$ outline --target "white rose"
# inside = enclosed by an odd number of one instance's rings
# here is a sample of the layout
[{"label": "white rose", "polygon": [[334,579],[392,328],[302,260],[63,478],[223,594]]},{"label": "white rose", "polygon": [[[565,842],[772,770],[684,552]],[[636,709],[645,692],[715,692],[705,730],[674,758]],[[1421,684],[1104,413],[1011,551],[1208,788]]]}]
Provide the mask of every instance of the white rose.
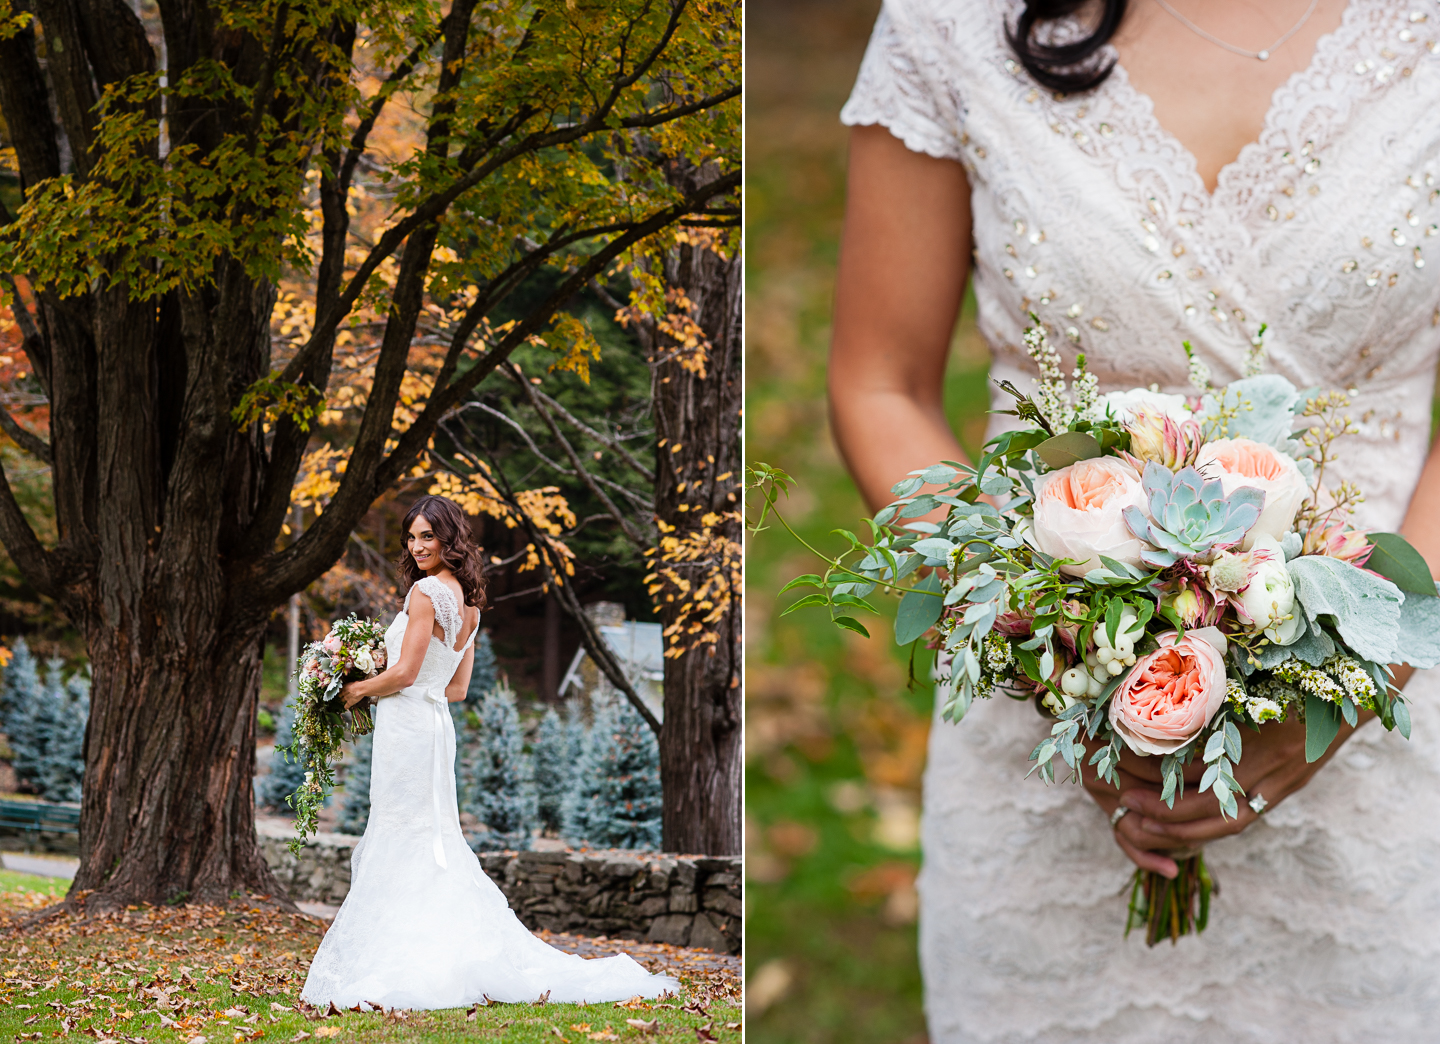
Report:
[{"label": "white rose", "polygon": [[1243,438],[1217,440],[1204,444],[1197,457],[1195,466],[1206,478],[1218,478],[1227,497],[1241,486],[1259,489],[1266,495],[1260,516],[1245,536],[1241,546],[1244,551],[1252,549],[1260,537],[1267,537],[1278,542],[1290,532],[1297,512],[1310,491],[1294,460],[1286,454],[1267,445]]},{"label": "white rose", "polygon": [[1256,542],[1254,551],[1269,554],[1264,558],[1257,557],[1249,584],[1235,599],[1241,612],[1250,620],[1252,631],[1262,631],[1274,643],[1284,646],[1295,641],[1299,630],[1298,614],[1296,610],[1294,585],[1286,567],[1284,556],[1278,542],[1262,536]]},{"label": "white rose", "polygon": [[1140,411],[1153,418],[1168,416],[1178,424],[1193,419],[1194,415],[1189,408],[1183,395],[1163,393],[1146,389],[1133,389],[1125,391],[1110,392],[1101,397],[1097,406],[1097,414],[1103,415],[1107,406],[1114,417],[1122,424],[1129,424]]},{"label": "white rose", "polygon": [[1144,510],[1146,499],[1139,475],[1133,467],[1117,457],[1102,457],[1081,461],[1044,476],[1037,485],[1033,522],[1033,542],[1041,551],[1051,557],[1075,559],[1078,564],[1062,566],[1062,572],[1078,577],[1102,566],[1101,554],[1130,565],[1141,565],[1141,553],[1151,547],[1132,534],[1121,513],[1130,505]]},{"label": "white rose", "polygon": [[354,654],[354,663],[356,667],[366,674],[370,674],[374,672],[375,666],[372,655],[368,647],[362,645]]}]

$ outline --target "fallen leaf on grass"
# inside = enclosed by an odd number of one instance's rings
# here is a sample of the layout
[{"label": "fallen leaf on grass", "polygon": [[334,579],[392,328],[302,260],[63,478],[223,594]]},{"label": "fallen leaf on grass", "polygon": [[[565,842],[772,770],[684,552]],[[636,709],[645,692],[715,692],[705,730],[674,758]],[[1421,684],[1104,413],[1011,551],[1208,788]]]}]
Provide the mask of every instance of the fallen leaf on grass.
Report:
[{"label": "fallen leaf on grass", "polygon": [[207,1040],[206,1036],[197,1036],[190,1039],[186,1044],[206,1044]]},{"label": "fallen leaf on grass", "polygon": [[339,1035],[341,1031],[340,1027],[336,1026],[325,1026],[317,1028],[314,1032],[315,1038],[324,1038],[335,1037]]},{"label": "fallen leaf on grass", "polygon": [[658,1018],[648,1022],[638,1019],[631,1018],[626,1020],[627,1025],[637,1030],[643,1035],[647,1035],[655,1033],[658,1027]]},{"label": "fallen leaf on grass", "polygon": [[620,1039],[618,1035],[607,1031],[600,1031],[587,1034],[588,1039],[598,1041],[615,1041]]},{"label": "fallen leaf on grass", "polygon": [[742,1023],[740,1022],[725,1023],[725,1029],[733,1031],[740,1031],[742,1028]]},{"label": "fallen leaf on grass", "polygon": [[698,1042],[702,1044],[711,1044],[719,1040],[711,1032],[713,1025],[713,1021],[704,1026],[695,1028],[696,1037]]},{"label": "fallen leaf on grass", "polygon": [[271,1002],[269,1010],[281,1012],[288,1012],[292,1010],[289,1006],[284,1005],[277,1002]]},{"label": "fallen leaf on grass", "polygon": [[585,1024],[571,1024],[569,1028],[578,1032],[588,1033],[591,1029],[591,1025],[587,1023]]},{"label": "fallen leaf on grass", "polygon": [[298,1031],[296,1035],[292,1039],[291,1037],[292,1042],[296,1042],[307,1039],[312,1035],[305,1031]]}]

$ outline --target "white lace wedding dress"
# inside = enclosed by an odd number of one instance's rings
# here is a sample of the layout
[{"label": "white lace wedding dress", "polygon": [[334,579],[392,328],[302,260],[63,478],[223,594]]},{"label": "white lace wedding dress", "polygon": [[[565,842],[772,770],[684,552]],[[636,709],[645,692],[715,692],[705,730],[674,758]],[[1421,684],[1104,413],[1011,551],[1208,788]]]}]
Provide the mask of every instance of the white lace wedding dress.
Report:
[{"label": "white lace wedding dress", "polygon": [[[1120,66],[1098,90],[1059,98],[1034,83],[1008,51],[1001,24],[1021,7],[1005,0],[887,0],[843,121],[886,126],[912,149],[963,163],[973,186],[974,282],[981,331],[993,349],[993,375],[1029,389],[1034,372],[1020,347],[1026,312],[1035,310],[1069,352],[1083,351],[1105,390],[1157,383],[1166,391],[1187,390],[1181,340],[1190,340],[1221,382],[1237,378],[1248,339],[1267,322],[1270,367],[1302,387],[1350,389],[1363,434],[1347,440],[1342,472],[1368,494],[1360,522],[1372,529],[1398,528],[1427,454],[1440,320],[1440,8],[1434,1],[1352,0],[1339,30],[1321,40],[1311,64],[1276,91],[1261,137],[1223,170],[1212,198],[1186,149],[1161,127]],[[934,1042],[1373,1042],[1440,1041],[1440,673],[1426,672],[1412,679],[1413,740],[1368,723],[1309,784],[1240,836],[1211,844],[1206,855],[1222,887],[1205,934],[1154,948],[1121,935],[1130,865],[1112,840],[1106,818],[1078,786],[1022,782],[1025,757],[1047,726],[1031,707],[1002,699],[978,703],[960,726],[934,722],[925,785],[920,949]]]},{"label": "white lace wedding dress", "polygon": [[[461,609],[443,581],[427,576],[414,585],[404,604],[418,591],[430,597],[446,639],[432,638],[414,684],[377,704],[371,771],[371,807],[366,832],[353,853],[350,892],[314,957],[301,997],[309,1003],[347,1007],[363,1002],[388,1008],[431,1009],[468,1005],[485,997],[504,1002],[529,1002],[547,993],[554,1002],[607,1001],[679,990],[677,980],[650,974],[627,955],[589,960],[554,949],[533,936],[513,914],[499,888],[486,876],[460,831],[454,774],[455,736],[444,693],[475,633],[458,652],[453,648],[463,631]],[[385,634],[388,663],[398,661],[408,617],[402,610]]]}]

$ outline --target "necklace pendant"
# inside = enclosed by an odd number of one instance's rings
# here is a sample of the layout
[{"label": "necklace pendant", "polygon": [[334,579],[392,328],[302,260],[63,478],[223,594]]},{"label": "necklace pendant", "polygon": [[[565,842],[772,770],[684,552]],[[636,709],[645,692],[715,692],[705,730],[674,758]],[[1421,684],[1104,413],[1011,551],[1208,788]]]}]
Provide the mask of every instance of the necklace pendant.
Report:
[{"label": "necklace pendant", "polygon": [[1261,61],[1267,61],[1270,56],[1270,52],[1267,50],[1261,50],[1256,54],[1256,58]]}]

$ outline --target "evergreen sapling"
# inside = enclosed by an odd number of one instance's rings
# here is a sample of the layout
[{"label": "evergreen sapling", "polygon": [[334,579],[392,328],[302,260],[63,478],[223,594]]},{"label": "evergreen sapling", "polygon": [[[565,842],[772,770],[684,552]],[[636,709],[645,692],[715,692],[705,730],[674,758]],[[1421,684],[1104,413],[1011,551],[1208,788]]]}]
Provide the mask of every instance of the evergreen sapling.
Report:
[{"label": "evergreen sapling", "polygon": [[479,741],[475,748],[473,768],[467,770],[466,789],[470,797],[469,808],[488,829],[471,842],[476,850],[524,850],[529,848],[537,818],[536,795],[531,762],[524,750],[524,738],[513,693],[507,686],[497,685],[482,699],[479,709]]},{"label": "evergreen sapling", "polygon": [[552,706],[547,709],[540,723],[533,751],[534,775],[540,824],[546,832],[559,833],[562,826],[565,797],[570,788],[573,765],[570,737],[567,726]]},{"label": "evergreen sapling", "polygon": [[341,832],[356,835],[363,835],[367,826],[370,803],[371,762],[374,735],[373,731],[356,739],[353,750],[353,762],[347,767],[344,786],[345,794],[338,825]]}]

